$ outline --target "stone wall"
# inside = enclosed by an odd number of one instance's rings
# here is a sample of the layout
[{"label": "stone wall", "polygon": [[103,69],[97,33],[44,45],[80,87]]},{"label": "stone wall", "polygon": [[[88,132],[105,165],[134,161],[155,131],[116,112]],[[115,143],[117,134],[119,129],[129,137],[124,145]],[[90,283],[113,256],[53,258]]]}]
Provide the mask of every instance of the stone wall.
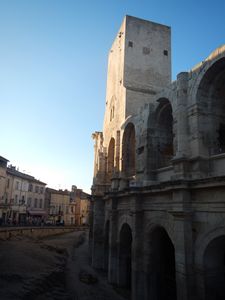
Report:
[{"label": "stone wall", "polygon": [[36,238],[41,238],[54,235],[72,232],[73,231],[78,230],[80,229],[72,227],[70,228],[52,227],[30,228],[23,227],[19,228],[8,228],[0,229],[0,240],[5,240],[9,239],[13,237],[20,236],[26,236]]}]

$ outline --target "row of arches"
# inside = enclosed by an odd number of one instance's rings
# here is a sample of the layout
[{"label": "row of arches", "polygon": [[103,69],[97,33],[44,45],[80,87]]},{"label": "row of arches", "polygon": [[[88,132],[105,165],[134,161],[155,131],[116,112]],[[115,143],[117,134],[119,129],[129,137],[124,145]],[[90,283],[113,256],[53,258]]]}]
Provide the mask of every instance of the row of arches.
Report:
[{"label": "row of arches", "polygon": [[[143,268],[145,275],[145,285],[143,293],[143,299],[169,300],[177,300],[177,284],[176,261],[176,254],[174,245],[165,229],[160,226],[156,226],[150,233],[148,237],[148,252],[146,264]],[[203,272],[202,270],[204,291],[203,293],[198,295],[198,299],[213,300],[220,300],[225,299],[225,235],[222,235],[215,238],[208,243],[203,255]],[[134,259],[132,254],[134,245],[132,230],[130,226],[124,222],[119,233],[119,242],[117,252],[118,268],[117,285],[132,291],[132,266]],[[110,269],[109,258],[110,241],[109,240],[110,224],[108,220],[105,227],[105,249],[104,253],[105,261],[105,270]],[[199,292],[197,287],[196,287],[196,294],[201,293],[201,288]]]},{"label": "row of arches", "polygon": [[[149,155],[154,157],[155,164],[155,168],[159,168],[170,165],[170,161],[173,156],[173,122],[172,109],[171,105],[168,100],[164,99],[164,101],[160,104],[156,113],[156,121],[154,124],[154,130],[150,129],[152,134],[148,136],[150,147],[150,151]],[[121,169],[124,174],[128,177],[133,177],[136,173],[136,157],[137,153],[136,148],[136,133],[134,124],[130,122],[126,126],[123,134],[122,145],[122,160]],[[108,148],[107,165],[107,169],[108,177],[111,178],[113,173],[115,170],[115,139],[111,138]],[[152,149],[154,149],[154,153],[153,155]]]},{"label": "row of arches", "polygon": [[[199,79],[193,82],[193,86],[189,91],[189,100],[195,103],[190,103],[190,107],[196,105],[196,115],[191,117],[188,127],[189,134],[187,135],[186,139],[190,138],[192,135],[198,139],[199,147],[193,146],[193,149],[198,149],[199,153],[196,153],[197,156],[202,155],[207,156],[225,153],[225,56],[210,65],[207,70],[201,71],[197,77]],[[145,144],[147,147],[147,168],[154,170],[171,165],[171,160],[175,154],[177,149],[177,141],[175,123],[171,102],[166,98],[158,99],[159,104],[154,112],[150,113],[147,128],[147,140]],[[136,174],[137,143],[137,137],[134,124],[130,122],[125,128],[122,140],[122,157],[121,170],[128,178]],[[107,169],[110,179],[115,168],[115,141],[112,137],[108,146],[108,158]],[[195,143],[195,138],[192,142]],[[192,143],[191,138],[189,141]]]}]

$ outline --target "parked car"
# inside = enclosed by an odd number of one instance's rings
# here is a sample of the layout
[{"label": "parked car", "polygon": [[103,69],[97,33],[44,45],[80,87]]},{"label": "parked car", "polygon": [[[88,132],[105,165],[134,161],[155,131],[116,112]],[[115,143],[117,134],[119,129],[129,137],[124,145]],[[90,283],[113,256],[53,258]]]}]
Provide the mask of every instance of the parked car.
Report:
[{"label": "parked car", "polygon": [[46,220],[45,222],[45,226],[50,226],[54,225],[54,224],[53,220]]}]

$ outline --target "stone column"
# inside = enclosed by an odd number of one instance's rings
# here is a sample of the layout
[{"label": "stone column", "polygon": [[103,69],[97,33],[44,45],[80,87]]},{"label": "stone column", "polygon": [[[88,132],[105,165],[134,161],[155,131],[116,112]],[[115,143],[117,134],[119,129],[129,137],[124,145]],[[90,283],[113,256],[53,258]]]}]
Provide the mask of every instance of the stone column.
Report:
[{"label": "stone column", "polygon": [[146,169],[146,178],[150,181],[155,181],[156,179],[156,171],[158,163],[158,139],[156,125],[155,111],[155,107],[151,105],[150,104],[149,108],[148,129],[147,127],[146,139],[147,143],[145,151],[145,161],[147,162]]},{"label": "stone column", "polygon": [[188,91],[188,72],[183,72],[178,74],[177,79],[177,109],[175,113],[177,121],[177,149],[176,158],[179,158],[186,157],[188,153],[188,137],[187,130],[188,126],[187,122],[188,118],[187,113],[187,103],[188,99],[187,95]]},{"label": "stone column", "polygon": [[144,224],[143,220],[144,214],[142,210],[138,210],[134,212],[133,213],[133,229],[132,236],[133,240],[132,245],[132,300],[143,299],[144,299],[144,294],[145,274],[143,268],[143,242],[144,238],[143,233],[143,224]]},{"label": "stone column", "polygon": [[187,177],[189,173],[189,164],[186,158],[189,156],[189,152],[188,127],[188,115],[187,111],[188,93],[188,72],[183,72],[178,74],[177,79],[177,105],[176,110],[173,114],[175,119],[176,127],[176,152],[174,157],[172,161],[173,162],[174,172],[173,179],[178,179]]},{"label": "stone column", "polygon": [[118,264],[118,244],[117,237],[118,223],[118,219],[117,202],[116,198],[112,198],[112,209],[110,217],[110,224],[109,243],[109,262],[108,275],[108,279],[109,283],[114,284],[118,283],[117,282],[117,276],[118,272],[117,268]]},{"label": "stone column", "polygon": [[190,196],[188,191],[183,190],[174,192],[173,197],[174,202],[179,204],[175,210],[171,212],[174,218],[174,238],[176,273],[177,300],[191,300],[195,299],[195,289],[193,268],[193,264],[192,243],[193,243],[192,236],[192,215],[189,206],[190,200]]},{"label": "stone column", "polygon": [[94,201],[93,220],[94,218],[93,227],[93,233],[92,254],[92,266],[95,268],[102,269],[104,266],[104,231],[105,207],[105,203],[102,197],[93,196]]}]

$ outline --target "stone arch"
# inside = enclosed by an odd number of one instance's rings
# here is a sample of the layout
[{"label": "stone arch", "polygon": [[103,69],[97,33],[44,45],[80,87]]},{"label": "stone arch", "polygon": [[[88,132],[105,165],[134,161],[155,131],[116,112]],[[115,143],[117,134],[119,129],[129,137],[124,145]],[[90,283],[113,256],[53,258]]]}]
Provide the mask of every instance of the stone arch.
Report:
[{"label": "stone arch", "polygon": [[176,278],[175,255],[175,250],[174,245],[167,232],[163,226],[157,225],[153,225],[148,235],[148,245],[147,268],[147,286],[146,291],[147,295],[146,299],[155,299],[172,300],[176,300]]},{"label": "stone arch", "polygon": [[105,224],[104,237],[104,270],[108,271],[109,261],[109,238],[110,226],[110,222],[108,219]]},{"label": "stone arch", "polygon": [[110,100],[109,105],[109,109],[108,107],[109,113],[109,120],[110,122],[113,121],[113,120],[115,116],[115,111],[116,99],[115,95],[113,95]]},{"label": "stone arch", "polygon": [[135,127],[133,123],[128,123],[125,128],[123,135],[122,146],[122,170],[127,177],[130,177],[135,175],[136,171],[136,142],[135,131]]},{"label": "stone arch", "polygon": [[132,227],[132,219],[131,215],[127,213],[128,214],[123,214],[123,215],[119,217],[118,226],[118,232],[120,232],[123,225],[124,224],[128,224],[131,229]]},{"label": "stone arch", "polygon": [[213,299],[221,300],[225,299],[225,235],[221,235],[213,239],[207,246],[204,253],[203,260],[204,273],[205,293],[205,299],[208,300],[215,300]]},{"label": "stone arch", "polygon": [[109,180],[111,179],[113,174],[115,165],[114,166],[115,162],[115,139],[113,138],[112,137],[109,143],[108,149],[107,162],[107,175],[109,176],[107,176]]},{"label": "stone arch", "polygon": [[174,141],[173,136],[174,138],[173,127],[173,115],[172,106],[170,102],[167,98],[161,98],[157,100],[159,103],[155,111],[149,114],[148,123],[148,132],[147,136],[148,142],[148,159],[147,165],[149,170],[148,173],[152,173],[152,171],[158,168],[165,167],[171,164],[171,160],[174,154],[174,144],[173,146]]},{"label": "stone arch", "polygon": [[213,228],[200,236],[198,238],[196,241],[195,246],[195,264],[199,266],[197,267],[201,267],[203,264],[203,258],[205,250],[208,244],[213,240],[220,236],[225,235],[225,226],[220,226]]},{"label": "stone arch", "polygon": [[206,290],[205,261],[205,255],[208,245],[209,245],[218,238],[222,236],[225,236],[225,229],[224,225],[219,227],[213,228],[206,233],[199,236],[195,244],[195,260],[194,262],[196,270],[197,293],[199,298],[200,299],[206,299]]},{"label": "stone arch", "polygon": [[202,155],[212,155],[221,153],[225,153],[225,56],[216,61],[206,70],[204,75],[199,83],[197,90],[196,97],[196,101],[198,109],[198,123],[199,137],[202,148]]},{"label": "stone arch", "polygon": [[119,246],[118,257],[119,257],[118,261],[119,265],[118,272],[118,285],[122,287],[126,288],[130,290],[131,289],[132,273],[132,231],[130,226],[126,223],[124,223],[121,228],[120,232],[119,233]]},{"label": "stone arch", "polygon": [[171,160],[173,156],[173,122],[172,107],[168,99],[160,99],[159,102],[160,102],[156,112],[157,136],[158,134],[158,167],[164,167],[169,165]]},{"label": "stone arch", "polygon": [[225,57],[225,45],[223,45],[212,52],[208,58],[197,66],[191,71],[192,78],[193,78],[190,85],[190,90],[189,105],[191,106],[195,104],[196,104],[196,100],[199,86],[205,74],[211,67],[215,62]]}]

